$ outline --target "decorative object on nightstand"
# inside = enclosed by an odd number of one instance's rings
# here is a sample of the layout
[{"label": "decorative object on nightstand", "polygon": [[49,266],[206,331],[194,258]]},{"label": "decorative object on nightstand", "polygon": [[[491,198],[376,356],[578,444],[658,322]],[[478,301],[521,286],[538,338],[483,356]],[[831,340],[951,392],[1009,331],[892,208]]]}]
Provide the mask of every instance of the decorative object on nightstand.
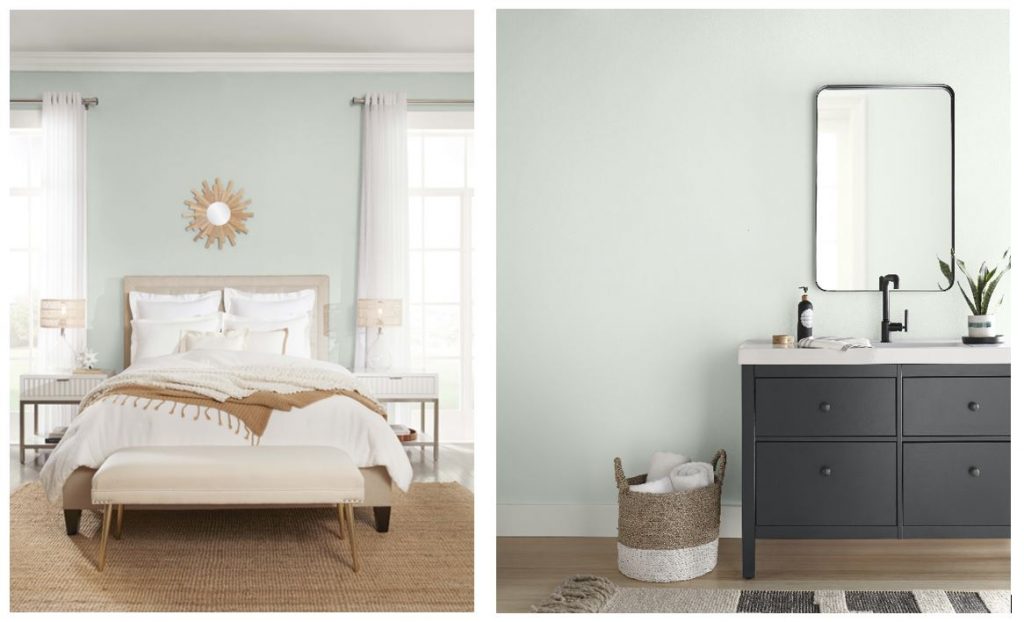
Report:
[{"label": "decorative object on nightstand", "polygon": [[40,317],[39,324],[40,328],[59,329],[61,338],[72,352],[76,363],[80,361],[82,353],[78,352],[67,339],[65,331],[69,328],[80,329],[85,328],[86,303],[85,299],[40,299]]},{"label": "decorative object on nightstand", "polygon": [[[957,284],[972,314],[968,316],[968,335],[962,338],[965,344],[992,344],[1003,343],[1002,335],[996,335],[994,314],[989,314],[991,299],[1001,279],[1011,268],[1010,250],[1008,248],[993,268],[989,269],[984,261],[981,265],[978,274],[973,278],[967,271],[965,263],[962,259],[955,259],[956,266],[967,280],[971,293],[970,297],[959,282]],[[952,266],[941,259],[938,260],[941,273],[951,283],[956,279]],[[1001,297],[996,304],[1001,304],[1004,297]],[[1005,260],[1005,266],[1000,265]]]},{"label": "decorative object on nightstand", "polygon": [[[391,368],[392,357],[386,343],[382,339],[384,326],[402,326],[402,301],[398,299],[358,299],[357,304],[357,326],[362,327],[367,331],[366,346],[366,365],[368,370],[375,371],[385,371]],[[372,328],[376,328],[376,336],[371,339],[369,332]]]},{"label": "decorative object on nightstand", "polygon": [[[355,371],[355,376],[361,381],[364,387],[374,399],[383,404],[390,403],[419,403],[421,424],[416,440],[402,442],[407,446],[422,446],[432,445],[435,463],[437,461],[439,444],[439,374],[426,372],[383,372],[368,370]],[[424,433],[427,403],[432,404],[433,422],[433,432],[432,437],[418,436]]]},{"label": "decorative object on nightstand", "polygon": [[226,238],[232,247],[236,245],[236,233],[248,234],[246,221],[253,216],[252,211],[245,211],[252,201],[244,198],[244,189],[233,190],[234,182],[230,180],[225,188],[217,177],[214,183],[211,187],[205,179],[202,183],[201,190],[191,190],[193,199],[184,202],[189,209],[183,217],[192,219],[185,230],[197,232],[192,241],[197,241],[205,237],[206,241],[204,248],[208,248],[216,241],[220,251]]},{"label": "decorative object on nightstand", "polygon": [[[44,435],[39,429],[39,405],[78,405],[84,396],[109,376],[108,372],[101,370],[90,370],[90,373],[24,374],[20,378],[19,423],[19,453],[20,463],[25,464],[25,450],[53,449],[64,432],[59,428],[48,432]],[[44,443],[26,443],[25,432],[25,413],[27,405],[33,405],[34,435],[38,437],[44,437]]]}]

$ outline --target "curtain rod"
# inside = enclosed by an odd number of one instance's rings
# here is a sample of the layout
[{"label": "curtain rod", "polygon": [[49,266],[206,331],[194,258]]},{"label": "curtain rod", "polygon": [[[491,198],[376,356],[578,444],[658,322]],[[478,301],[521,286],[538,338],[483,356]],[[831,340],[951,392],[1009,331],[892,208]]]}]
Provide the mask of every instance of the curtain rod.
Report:
[{"label": "curtain rod", "polygon": [[[474,99],[408,99],[406,104],[415,105],[438,105],[453,104],[474,105]],[[365,104],[365,97],[353,97],[351,103],[353,105],[361,105]]]},{"label": "curtain rod", "polygon": [[[43,104],[42,99],[11,99],[10,104]],[[83,98],[82,102],[86,109],[92,106],[99,106],[99,100],[95,97],[90,98]]]}]

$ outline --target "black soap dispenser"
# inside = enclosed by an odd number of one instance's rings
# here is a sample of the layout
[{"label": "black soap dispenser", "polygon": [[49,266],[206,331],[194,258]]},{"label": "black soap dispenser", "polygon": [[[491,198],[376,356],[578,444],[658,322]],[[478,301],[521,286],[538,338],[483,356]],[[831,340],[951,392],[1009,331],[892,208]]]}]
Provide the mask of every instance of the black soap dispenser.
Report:
[{"label": "black soap dispenser", "polygon": [[798,306],[797,341],[805,338],[809,338],[813,336],[813,305],[808,298],[808,287],[802,286],[798,288],[804,290]]}]

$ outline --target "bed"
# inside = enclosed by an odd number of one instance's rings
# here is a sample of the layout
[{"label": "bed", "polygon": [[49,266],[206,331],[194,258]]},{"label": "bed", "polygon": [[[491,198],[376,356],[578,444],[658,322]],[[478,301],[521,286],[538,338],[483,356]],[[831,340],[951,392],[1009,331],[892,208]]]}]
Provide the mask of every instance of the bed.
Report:
[{"label": "bed", "polygon": [[[360,468],[365,480],[365,501],[360,505],[372,507],[377,531],[386,532],[389,528],[392,484],[407,487],[411,477],[411,464],[394,434],[384,435],[377,419],[382,418],[363,403],[337,396],[287,412],[274,412],[270,421],[277,426],[259,437],[246,440],[249,435],[227,434],[221,425],[207,424],[200,433],[208,436],[196,442],[208,444],[230,444],[258,442],[262,444],[322,444],[343,446],[351,452],[365,454]],[[60,491],[48,491],[52,498],[58,494],[62,506],[68,535],[76,534],[82,510],[100,510],[91,501],[91,478],[109,450],[132,443],[132,438],[145,438],[145,444],[174,444],[160,434],[177,435],[180,431],[170,428],[176,418],[156,419],[151,410],[128,416],[122,410],[139,408],[137,399],[134,405],[96,403],[86,406],[69,428],[69,433],[51,455],[41,475],[45,485]],[[285,295],[310,290],[315,294],[308,330],[310,362],[301,361],[303,367],[346,371],[327,362],[329,345],[326,307],[329,300],[329,278],[323,275],[305,276],[127,276],[123,280],[124,324],[124,366],[134,373],[163,358],[140,359],[132,368],[132,306],[129,302],[129,292],[183,295],[230,288],[258,295]],[[218,356],[199,357],[191,353],[168,356],[167,366],[204,365],[207,370]],[[272,430],[284,430],[285,417],[306,414],[303,431],[274,435]],[[293,357],[252,354],[257,360],[272,359],[297,365]],[[343,415],[347,424],[316,428],[316,421],[332,422]],[[223,353],[226,360],[241,357],[243,353]],[[373,443],[368,452],[352,443]],[[89,409],[123,409],[114,413]],[[195,436],[197,427],[190,427],[188,433]],[[138,430],[125,432],[122,427],[132,427]],[[296,438],[304,435],[318,438]]]}]

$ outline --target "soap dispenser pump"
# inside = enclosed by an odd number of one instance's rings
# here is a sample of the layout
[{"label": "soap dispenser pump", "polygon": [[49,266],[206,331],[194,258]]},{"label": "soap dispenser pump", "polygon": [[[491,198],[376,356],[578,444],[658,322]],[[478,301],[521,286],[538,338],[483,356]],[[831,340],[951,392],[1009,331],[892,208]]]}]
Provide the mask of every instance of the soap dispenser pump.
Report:
[{"label": "soap dispenser pump", "polygon": [[798,313],[797,336],[798,341],[805,338],[809,338],[813,336],[813,305],[808,298],[808,287],[802,286],[798,288],[804,290],[801,299],[798,305]]}]

